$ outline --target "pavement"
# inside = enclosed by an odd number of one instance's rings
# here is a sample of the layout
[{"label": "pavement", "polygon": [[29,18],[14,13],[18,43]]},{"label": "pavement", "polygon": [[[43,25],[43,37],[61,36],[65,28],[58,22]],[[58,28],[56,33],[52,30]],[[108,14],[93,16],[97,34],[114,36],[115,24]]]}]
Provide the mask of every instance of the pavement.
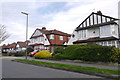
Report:
[{"label": "pavement", "polygon": [[[32,60],[39,61],[48,62],[55,63],[66,64],[75,65],[89,67],[93,67],[103,69],[107,69],[118,70],[120,66],[118,64],[114,64],[108,63],[110,64],[106,63],[95,63],[83,62],[77,61],[63,60],[59,61],[53,60],[39,59],[36,59],[32,57],[27,57],[27,59]],[[12,56],[8,57],[7,56],[2,58],[16,59],[25,59],[25,57],[10,57]]]},{"label": "pavement", "polygon": [[116,64],[111,64],[105,63],[107,64],[103,63],[89,63],[85,62],[87,63],[83,62],[79,62],[78,60],[78,62],[70,60],[65,60],[57,61],[53,60],[39,59],[29,58],[31,57],[27,58],[30,60],[40,61],[54,63],[66,64],[75,65],[88,67],[93,67],[103,69],[107,69],[118,70],[118,67],[120,67]]}]

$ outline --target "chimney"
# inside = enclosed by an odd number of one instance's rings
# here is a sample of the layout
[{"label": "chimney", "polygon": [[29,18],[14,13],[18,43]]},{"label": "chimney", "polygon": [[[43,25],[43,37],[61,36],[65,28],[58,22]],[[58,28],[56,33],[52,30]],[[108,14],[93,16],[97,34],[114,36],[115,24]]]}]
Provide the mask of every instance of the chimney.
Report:
[{"label": "chimney", "polygon": [[42,30],[46,30],[46,28],[44,27],[42,27]]},{"label": "chimney", "polygon": [[99,10],[98,12],[97,10],[97,14],[103,15],[101,14],[103,13]]}]

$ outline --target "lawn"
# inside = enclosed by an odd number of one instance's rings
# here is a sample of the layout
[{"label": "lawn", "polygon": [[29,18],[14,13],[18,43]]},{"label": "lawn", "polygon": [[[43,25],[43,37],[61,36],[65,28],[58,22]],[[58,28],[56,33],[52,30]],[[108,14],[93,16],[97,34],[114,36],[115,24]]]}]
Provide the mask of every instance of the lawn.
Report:
[{"label": "lawn", "polygon": [[43,66],[50,66],[51,67],[64,69],[78,71],[83,72],[96,73],[104,74],[109,75],[118,75],[119,74],[120,76],[120,70],[115,70],[107,69],[103,69],[92,67],[86,67],[74,65],[63,64],[55,63],[45,62],[39,61],[35,61],[23,59],[16,59],[12,61],[15,61],[22,62],[35,64]]}]

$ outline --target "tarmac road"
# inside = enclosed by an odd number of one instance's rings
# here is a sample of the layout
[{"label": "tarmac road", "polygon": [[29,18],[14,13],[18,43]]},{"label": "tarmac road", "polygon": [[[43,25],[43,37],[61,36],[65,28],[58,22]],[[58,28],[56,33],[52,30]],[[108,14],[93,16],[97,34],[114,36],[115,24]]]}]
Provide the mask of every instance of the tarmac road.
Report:
[{"label": "tarmac road", "polygon": [[102,77],[98,77],[96,76],[83,74],[72,72],[61,70],[54,69],[46,67],[42,67],[28,64],[20,63],[11,61],[10,59],[4,58],[2,60],[2,78],[100,78]]}]

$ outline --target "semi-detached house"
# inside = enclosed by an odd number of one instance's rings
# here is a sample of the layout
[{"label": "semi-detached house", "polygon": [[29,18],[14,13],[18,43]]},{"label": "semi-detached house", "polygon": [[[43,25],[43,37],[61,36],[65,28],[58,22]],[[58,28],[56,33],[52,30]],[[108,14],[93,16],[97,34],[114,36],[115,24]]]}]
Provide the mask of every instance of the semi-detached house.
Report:
[{"label": "semi-detached house", "polygon": [[43,50],[47,50],[51,52],[52,54],[53,52],[55,47],[60,46],[65,46],[63,45],[67,44],[68,41],[71,35],[63,32],[61,31],[55,30],[57,29],[51,30],[46,30],[46,28],[44,27],[41,29],[39,29],[37,28],[32,35],[30,39],[30,41],[29,46],[33,47],[34,50],[40,49]]},{"label": "semi-detached house", "polygon": [[99,44],[105,46],[114,46],[118,48],[120,48],[120,31],[119,27],[118,22],[119,19],[118,19],[108,16],[102,14],[101,11],[99,11],[96,13],[92,12],[77,28],[74,29],[76,30],[74,30],[72,35],[68,43],[68,45],[79,44]]}]

